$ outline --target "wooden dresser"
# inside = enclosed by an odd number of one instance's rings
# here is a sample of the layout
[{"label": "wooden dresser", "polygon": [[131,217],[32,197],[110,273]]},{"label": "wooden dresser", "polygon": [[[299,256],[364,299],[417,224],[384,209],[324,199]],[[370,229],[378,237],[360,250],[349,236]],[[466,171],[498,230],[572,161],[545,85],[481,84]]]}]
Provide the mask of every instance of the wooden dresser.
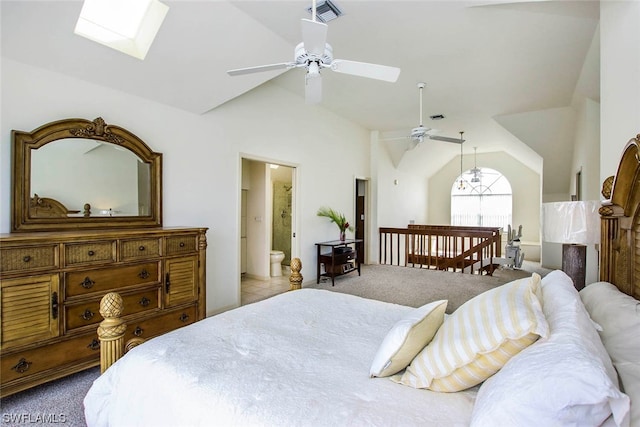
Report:
[{"label": "wooden dresser", "polygon": [[158,228],[148,228],[16,233],[0,235],[0,310],[1,316],[0,339],[0,395],[5,396],[66,375],[99,365],[100,349],[96,329],[102,318],[99,312],[100,299],[108,292],[117,291],[123,297],[125,309],[123,316],[127,324],[126,340],[135,337],[151,338],[204,318],[206,311],[205,278],[206,228]]}]

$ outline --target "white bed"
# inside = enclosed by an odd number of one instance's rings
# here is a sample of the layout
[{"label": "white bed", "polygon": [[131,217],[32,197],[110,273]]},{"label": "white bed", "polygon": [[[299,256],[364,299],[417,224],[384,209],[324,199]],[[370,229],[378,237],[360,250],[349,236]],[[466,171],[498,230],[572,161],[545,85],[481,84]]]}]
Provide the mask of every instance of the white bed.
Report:
[{"label": "white bed", "polygon": [[[542,426],[640,426],[640,300],[640,221],[640,159],[637,139],[626,147],[613,188],[602,193],[611,200],[601,212],[603,218],[599,283],[590,284],[578,294],[570,278],[558,270],[541,279],[535,276],[515,281],[475,297],[446,317],[441,301],[412,308],[329,291],[308,289],[298,290],[220,314],[156,338],[134,348],[97,378],[84,400],[88,426],[200,426],[204,425],[281,426]],[[474,354],[471,365],[458,364],[466,353]],[[442,379],[436,372],[443,366],[454,373]],[[502,342],[504,330],[516,331]]]},{"label": "white bed", "polygon": [[215,316],[152,340],[131,350],[96,381],[85,402],[88,425],[134,425],[174,426],[183,425],[296,425],[305,426],[374,425],[468,425],[476,390],[455,394],[445,394],[416,389],[398,384],[384,378],[369,379],[369,367],[380,344],[394,323],[413,308],[323,290],[305,289],[291,292]]},{"label": "white bed", "polygon": [[[509,360],[500,371],[479,386],[453,393],[437,392],[397,383],[401,374],[388,378],[370,378],[372,362],[390,330],[417,309],[329,291],[308,289],[291,292],[212,317],[154,339],[134,348],[97,379],[84,400],[88,426],[199,426],[208,425],[277,426],[432,425],[460,426],[525,425],[630,425],[630,400],[620,390],[616,372],[597,332],[601,328],[591,320],[569,277],[557,270],[543,279],[541,301],[549,332]],[[640,329],[640,309],[631,306],[628,318]],[[608,310],[620,314],[618,305]],[[455,312],[443,321],[451,322]]]}]

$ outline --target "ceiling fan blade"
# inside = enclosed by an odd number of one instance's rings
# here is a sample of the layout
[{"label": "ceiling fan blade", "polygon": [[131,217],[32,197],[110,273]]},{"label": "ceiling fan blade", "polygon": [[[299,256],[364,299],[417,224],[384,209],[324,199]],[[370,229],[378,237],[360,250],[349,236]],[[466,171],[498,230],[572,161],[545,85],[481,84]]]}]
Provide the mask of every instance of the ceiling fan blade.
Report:
[{"label": "ceiling fan blade", "polygon": [[454,143],[462,144],[465,140],[461,138],[456,138],[448,137],[433,135],[428,135],[429,139],[442,141]]},{"label": "ceiling fan blade", "polygon": [[410,134],[408,134],[406,130],[397,129],[397,130],[388,131],[384,131],[380,132],[379,136],[379,140],[389,141],[398,140],[406,140],[411,138]]},{"label": "ceiling fan blade", "polygon": [[336,72],[354,75],[391,82],[395,82],[397,80],[401,70],[399,68],[382,65],[345,60],[338,59],[331,62],[331,69]]},{"label": "ceiling fan blade", "polygon": [[326,42],[328,26],[324,23],[307,19],[302,19],[301,27],[302,33],[302,38],[305,50],[310,54],[320,56],[320,57],[324,54]]},{"label": "ceiling fan blade", "polygon": [[317,104],[321,102],[322,96],[322,80],[320,74],[307,74],[305,78],[305,100],[306,104]]},{"label": "ceiling fan blade", "polygon": [[226,72],[231,76],[241,75],[254,73],[274,70],[294,68],[297,65],[294,63],[289,62],[285,63],[281,63],[265,65],[245,68],[230,70]]},{"label": "ceiling fan blade", "polygon": [[386,137],[380,138],[380,140],[385,141],[393,141],[404,140],[408,140],[412,138],[409,136],[403,136],[399,137],[390,137],[384,138]]}]

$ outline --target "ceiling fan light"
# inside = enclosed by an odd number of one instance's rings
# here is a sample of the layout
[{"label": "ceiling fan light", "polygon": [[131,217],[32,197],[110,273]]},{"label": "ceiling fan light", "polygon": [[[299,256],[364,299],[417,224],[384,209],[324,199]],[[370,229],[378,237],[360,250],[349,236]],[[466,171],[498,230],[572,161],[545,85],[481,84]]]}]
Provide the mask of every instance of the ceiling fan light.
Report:
[{"label": "ceiling fan light", "polygon": [[320,71],[319,64],[314,61],[309,62],[308,71],[306,78],[308,79],[311,78],[315,78],[320,76]]}]

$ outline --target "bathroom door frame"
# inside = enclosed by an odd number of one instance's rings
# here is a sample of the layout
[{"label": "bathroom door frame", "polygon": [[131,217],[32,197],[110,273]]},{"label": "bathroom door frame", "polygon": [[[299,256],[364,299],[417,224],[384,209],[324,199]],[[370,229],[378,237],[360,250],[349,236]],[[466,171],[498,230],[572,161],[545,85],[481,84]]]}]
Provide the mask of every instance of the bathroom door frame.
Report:
[{"label": "bathroom door frame", "polygon": [[[241,289],[241,233],[240,227],[242,212],[241,199],[242,195],[243,163],[243,159],[264,164],[266,171],[270,171],[267,165],[274,164],[284,166],[292,169],[292,195],[291,218],[291,258],[299,257],[299,245],[297,237],[299,234],[297,216],[299,199],[298,194],[300,165],[293,163],[277,159],[259,156],[247,153],[240,153],[239,158],[238,207],[237,217],[238,219],[238,275],[238,301],[240,301]],[[273,193],[270,187],[270,173],[265,172],[265,184],[268,178],[269,184],[264,187],[265,197],[265,211],[263,220],[271,224],[272,218],[272,213]],[[269,243],[269,250],[265,250],[265,262],[267,266],[270,266],[269,260],[272,236],[272,228],[270,225],[266,230],[266,239]]]}]

